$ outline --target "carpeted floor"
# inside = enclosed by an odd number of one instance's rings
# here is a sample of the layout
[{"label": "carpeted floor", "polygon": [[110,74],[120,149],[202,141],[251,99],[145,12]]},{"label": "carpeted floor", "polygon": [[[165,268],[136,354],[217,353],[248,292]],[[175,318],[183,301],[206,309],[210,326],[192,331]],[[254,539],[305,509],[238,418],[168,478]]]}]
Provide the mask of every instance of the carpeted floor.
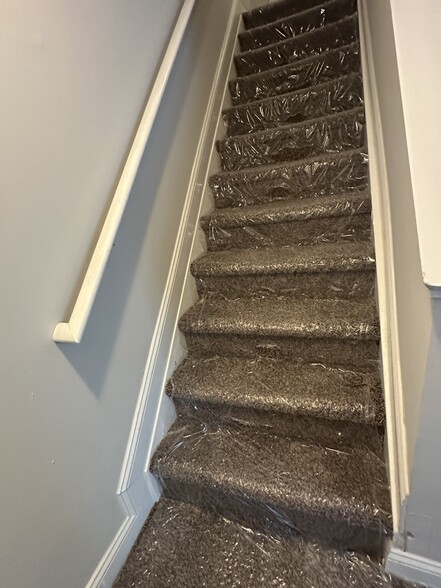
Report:
[{"label": "carpeted floor", "polygon": [[164,491],[116,582],[115,588],[209,587],[378,588],[406,585],[385,574],[382,563],[386,542],[391,532],[390,494],[383,454],[385,419],[378,360],[380,333],[375,300],[375,254],[372,240],[367,148],[356,0],[282,0],[242,15],[245,29],[238,37],[242,52],[235,56],[237,77],[228,83],[233,106],[223,113],[226,135],[217,145],[221,170],[209,179],[215,209],[201,219],[208,251],[191,266],[200,298],[180,319],[180,328],[187,338],[188,356],[169,381],[166,391],[174,400],[179,417],[155,453],[151,468],[161,482]]}]

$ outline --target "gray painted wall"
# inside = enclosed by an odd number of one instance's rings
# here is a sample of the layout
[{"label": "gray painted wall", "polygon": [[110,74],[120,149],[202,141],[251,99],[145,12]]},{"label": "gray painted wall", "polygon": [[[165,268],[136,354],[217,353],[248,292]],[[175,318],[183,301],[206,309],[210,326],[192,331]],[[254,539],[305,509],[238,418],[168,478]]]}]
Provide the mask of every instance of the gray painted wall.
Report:
[{"label": "gray painted wall", "polygon": [[441,112],[439,106],[441,91],[441,79],[437,73],[441,49],[439,26],[441,19],[441,3],[437,0],[390,0],[391,5],[404,114],[410,159],[410,164],[423,273],[424,278],[427,283],[441,288],[441,266],[437,253],[441,248],[441,233],[439,229],[439,220],[441,216],[441,200],[439,196],[441,189],[441,175],[439,171],[439,135],[432,131],[441,127]]},{"label": "gray painted wall", "polygon": [[[441,45],[439,33],[439,24],[441,17],[441,3],[437,0],[422,0],[416,3],[411,0],[391,0],[391,7],[407,141],[409,151],[410,167],[422,268],[421,275],[430,285],[441,286],[441,266],[440,261],[441,233],[439,229],[441,212],[439,163],[441,152],[438,134],[435,130],[441,126],[441,114],[439,106],[441,95],[441,82],[438,74]],[[409,371],[420,369],[421,359],[424,360],[424,379],[422,383],[418,428],[406,515],[406,528],[409,533],[408,548],[411,552],[433,560],[441,565],[441,465],[441,299],[432,299],[428,311],[430,319],[426,343],[419,353],[410,363]],[[417,331],[412,324],[407,326],[406,336],[419,342]],[[420,325],[426,325],[427,311],[415,321]]]},{"label": "gray painted wall", "polygon": [[[0,515],[1,524],[0,585],[18,588],[77,588],[84,586],[124,518],[115,493],[133,413],[142,378],[149,341],[174,226],[157,197],[156,189],[167,173],[165,166],[179,112],[170,98],[163,108],[170,118],[161,144],[145,170],[153,174],[146,190],[138,182],[126,212],[81,346],[58,346],[50,339],[55,323],[68,317],[132,136],[181,5],[181,0],[79,1],[65,0],[30,2],[3,1],[1,7],[0,69],[2,73],[0,150],[2,214],[0,265],[2,269],[0,357],[0,453],[1,472]],[[171,227],[171,239],[164,228]],[[159,122],[152,135],[159,133]]]},{"label": "gray painted wall", "polygon": [[[391,0],[368,0],[368,9],[385,147],[390,196],[394,250],[393,255],[396,284],[396,303],[399,327],[398,340],[401,364],[403,414],[407,445],[407,465],[409,473],[409,495],[403,508],[401,526],[404,530],[408,552],[441,562],[441,517],[439,505],[441,493],[440,441],[441,421],[441,300],[431,300],[429,291],[423,282],[423,272],[420,254],[422,230],[424,234],[425,256],[429,253],[439,266],[439,249],[434,241],[430,249],[427,242],[434,217],[439,227],[439,220],[434,206],[432,218],[422,219],[425,204],[420,201],[440,196],[433,187],[439,182],[438,166],[432,166],[431,173],[421,178],[422,162],[427,159],[425,149],[430,150],[430,156],[439,159],[439,146],[432,143],[423,148],[426,139],[433,134],[433,127],[427,128],[429,107],[424,107],[424,100],[439,102],[440,90],[436,83],[428,83],[433,75],[434,65],[429,59],[440,60],[434,46],[439,46],[439,35],[430,35],[427,27],[421,27],[421,21],[437,26],[440,3],[427,0],[416,4],[411,1]],[[413,61],[403,61],[403,55],[410,50],[413,54]],[[428,60],[426,42],[433,44]],[[426,267],[434,267],[431,262]]]},{"label": "gray painted wall", "polygon": [[376,78],[387,167],[392,222],[393,254],[396,285],[396,299],[399,334],[398,346],[400,351],[403,404],[407,443],[408,467],[410,472],[418,432],[420,408],[431,322],[430,296],[422,281],[421,266],[406,133],[390,3],[383,0],[369,0],[368,7]]},{"label": "gray painted wall", "polygon": [[0,150],[4,167],[0,176],[3,210],[0,256],[3,278],[0,300],[2,312],[0,371],[2,390],[0,405],[0,458],[2,477],[0,496],[0,585],[17,588],[79,588],[87,583],[127,516],[116,492],[146,362],[163,294],[208,100],[233,0],[197,1],[172,72],[81,345],[57,345],[50,339],[54,325],[69,315],[128,148],[182,1],[147,0],[81,2],[47,0],[28,4],[5,1],[0,8],[4,34],[0,40],[2,80]]},{"label": "gray painted wall", "polygon": [[[440,507],[441,493],[441,381],[441,300],[434,300],[432,302],[432,314],[433,318],[421,406],[418,439],[416,443],[414,465],[411,477],[410,495],[407,503],[406,522],[406,528],[409,533],[408,542],[408,549],[413,553],[435,561],[441,567],[441,511]],[[441,568],[437,574],[441,575]],[[437,585],[441,585],[441,578]]]}]

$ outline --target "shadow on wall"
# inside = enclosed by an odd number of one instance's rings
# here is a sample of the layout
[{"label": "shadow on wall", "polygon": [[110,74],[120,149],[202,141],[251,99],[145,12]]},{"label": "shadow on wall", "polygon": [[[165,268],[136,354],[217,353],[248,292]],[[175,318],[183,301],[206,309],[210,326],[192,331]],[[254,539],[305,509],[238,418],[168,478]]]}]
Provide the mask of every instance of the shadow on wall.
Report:
[{"label": "shadow on wall", "polygon": [[[121,223],[81,344],[58,344],[60,350],[97,398],[101,395],[113,354],[115,342],[120,331],[131,297],[142,297],[154,324],[159,308],[152,308],[152,301],[160,302],[164,286],[157,278],[157,264],[162,260],[160,255],[166,241],[174,243],[175,233],[167,231],[167,226],[162,227],[162,240],[155,243],[156,250],[147,251],[151,272],[146,276],[146,271],[136,272],[148,240],[148,233],[156,222],[154,213],[160,184],[164,174],[174,172],[167,168],[168,155],[172,146],[176,127],[179,121],[182,98],[188,90],[185,86],[186,79],[179,79],[173,72],[182,68],[175,68],[171,75],[132,189]],[[149,330],[149,324],[138,324],[144,319],[140,315],[135,323],[129,313],[130,327],[136,331]],[[174,99],[173,87],[179,83],[180,102]],[[196,45],[190,45],[186,49],[196,55]],[[147,347],[142,352],[147,356]],[[66,316],[72,311],[68,308]],[[85,270],[78,280],[83,278]]]}]

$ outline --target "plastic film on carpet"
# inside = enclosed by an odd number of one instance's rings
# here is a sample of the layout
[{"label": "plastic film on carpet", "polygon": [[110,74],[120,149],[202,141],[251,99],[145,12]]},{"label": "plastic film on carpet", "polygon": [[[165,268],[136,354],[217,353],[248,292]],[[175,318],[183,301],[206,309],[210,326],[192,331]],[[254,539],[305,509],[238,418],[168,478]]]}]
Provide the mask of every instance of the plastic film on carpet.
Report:
[{"label": "plastic film on carpet", "polygon": [[344,45],[357,41],[359,37],[357,14],[336,23],[332,23],[324,27],[302,35],[296,38],[288,39],[275,44],[250,51],[243,52],[235,56],[235,65],[238,76],[247,76],[296,61],[313,55],[317,55]]},{"label": "plastic film on carpet", "polygon": [[[180,416],[199,419],[205,422],[261,428],[268,433],[285,436],[339,450],[349,447],[366,447],[380,456],[382,450],[384,426],[384,409],[377,367],[374,363],[371,370],[363,372],[317,364],[300,365],[275,358],[265,357],[238,358],[225,356],[201,357],[190,356],[180,366],[169,382],[166,391],[173,398]],[[319,391],[325,387],[327,391],[326,396],[319,395]]]},{"label": "plastic film on carpet", "polygon": [[225,250],[204,256],[193,262],[191,270],[196,281],[199,296],[203,298],[210,297],[232,300],[240,298],[260,298],[273,297],[338,299],[355,300],[373,297],[375,287],[375,260],[372,245],[368,242],[346,242],[302,247],[285,247],[237,251]]},{"label": "plastic film on carpet", "polygon": [[326,154],[337,153],[347,150],[364,148],[366,142],[364,109],[362,107],[347,112],[311,120],[303,123],[280,127],[239,137],[228,138],[217,142],[217,147],[223,171],[235,171],[246,168],[276,164],[281,162],[301,160]]},{"label": "plastic film on carpet", "polygon": [[296,91],[308,87],[320,84],[353,73],[359,72],[361,65],[359,43],[355,43],[297,62],[258,74],[241,78],[234,79],[228,82],[233,105],[238,105]]},{"label": "plastic film on carpet", "polygon": [[340,20],[354,13],[357,8],[357,4],[356,0],[334,0],[326,4],[313,7],[302,13],[283,18],[267,25],[239,34],[239,40],[242,51],[246,51],[255,49],[299,36]]},{"label": "plastic film on carpet", "polygon": [[200,300],[179,319],[179,328],[185,335],[189,352],[196,356],[212,356],[265,357],[284,359],[299,364],[317,363],[348,368],[371,368],[378,365],[378,344],[380,333],[376,310],[372,300],[357,300],[296,299],[267,297],[263,298],[228,300],[208,298]]},{"label": "plastic film on carpet", "polygon": [[223,115],[228,135],[232,136],[258,132],[282,125],[296,123],[325,116],[363,106],[363,86],[361,77],[357,74],[351,74],[320,85],[256,102],[243,105],[226,110]]},{"label": "plastic film on carpet", "polygon": [[319,544],[305,542],[299,537],[284,542],[275,537],[266,536],[249,528],[188,504],[162,499],[155,508],[114,587],[119,588],[166,588],[170,587],[191,588],[209,586],[207,579],[216,579],[216,585],[225,588],[252,588],[267,586],[269,577],[273,588],[410,588],[409,584],[393,579],[385,572],[381,563],[365,555],[331,549],[324,549]]},{"label": "plastic film on carpet", "polygon": [[[158,450],[152,468],[161,481],[165,497],[179,500],[206,508],[224,517],[275,538],[306,537],[312,542],[318,541],[324,546],[337,546],[342,549],[362,550],[373,555],[379,554],[390,527],[389,491],[382,459],[368,448],[332,447],[313,445],[304,440],[295,441],[269,432],[256,435],[251,427],[244,427],[236,423],[186,417],[178,420]],[[325,471],[331,471],[336,487],[332,490],[320,474]],[[369,484],[369,493],[364,492]]]},{"label": "plastic film on carpet", "polygon": [[263,167],[230,173],[221,173],[211,176],[209,184],[213,194],[216,208],[237,207],[269,203],[282,200],[329,195],[333,195],[345,192],[357,192],[368,189],[369,181],[368,154],[363,150],[299,162],[286,163],[268,167]]},{"label": "plastic film on carpet", "polygon": [[296,13],[308,10],[316,6],[323,4],[325,0],[282,0],[280,1],[264,5],[263,5],[243,14],[244,24],[245,28],[248,29],[267,25],[272,22],[288,17]]}]

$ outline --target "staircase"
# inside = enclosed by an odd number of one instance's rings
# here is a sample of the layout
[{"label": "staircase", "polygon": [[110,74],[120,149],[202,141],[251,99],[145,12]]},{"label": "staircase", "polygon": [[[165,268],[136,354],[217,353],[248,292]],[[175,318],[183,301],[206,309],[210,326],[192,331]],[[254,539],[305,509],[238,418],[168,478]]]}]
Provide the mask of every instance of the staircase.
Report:
[{"label": "staircase", "polygon": [[144,586],[149,588],[217,586],[322,588],[405,586],[383,572],[382,559],[391,527],[389,490],[383,452],[385,418],[378,363],[379,328],[374,299],[375,262],[371,231],[371,213],[356,0],[283,0],[243,14],[245,30],[238,36],[242,51],[234,58],[238,77],[229,82],[232,105],[224,114],[226,137],[216,143],[222,170],[209,179],[216,209],[200,220],[209,252],[194,261],[191,268],[200,298],[181,318],[179,325],[187,340],[188,354],[165,389],[177,406],[178,418],[157,450],[150,468],[160,480],[164,490],[114,587]]}]

